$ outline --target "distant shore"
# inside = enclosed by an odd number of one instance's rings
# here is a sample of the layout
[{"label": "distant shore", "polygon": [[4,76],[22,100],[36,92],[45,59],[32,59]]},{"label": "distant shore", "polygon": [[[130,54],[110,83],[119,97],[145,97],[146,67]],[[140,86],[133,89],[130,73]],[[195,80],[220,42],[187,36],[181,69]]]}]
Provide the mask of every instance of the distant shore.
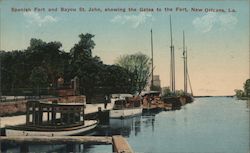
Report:
[{"label": "distant shore", "polygon": [[225,95],[217,96],[209,95],[206,95],[202,96],[194,96],[194,98],[200,98],[213,97],[231,97],[232,98],[236,96],[232,95]]}]

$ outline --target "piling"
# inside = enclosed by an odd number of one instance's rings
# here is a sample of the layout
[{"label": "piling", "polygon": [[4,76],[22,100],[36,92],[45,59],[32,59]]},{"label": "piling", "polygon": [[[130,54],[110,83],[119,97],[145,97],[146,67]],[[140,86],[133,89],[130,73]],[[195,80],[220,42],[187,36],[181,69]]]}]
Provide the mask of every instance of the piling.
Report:
[{"label": "piling", "polygon": [[134,152],[130,146],[125,138],[119,135],[114,136],[112,137],[113,147],[113,152],[116,153],[134,153]]}]

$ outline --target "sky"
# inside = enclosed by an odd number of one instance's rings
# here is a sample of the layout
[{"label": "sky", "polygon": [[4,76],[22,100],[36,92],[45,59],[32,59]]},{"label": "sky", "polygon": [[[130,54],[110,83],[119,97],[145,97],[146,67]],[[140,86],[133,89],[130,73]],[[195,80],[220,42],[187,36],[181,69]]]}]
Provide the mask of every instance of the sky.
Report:
[{"label": "sky", "polygon": [[[154,74],[160,75],[161,87],[169,86],[170,80],[170,34],[169,17],[171,14],[173,31],[173,44],[175,49],[176,73],[176,89],[183,89],[183,60],[182,55],[183,41],[182,34],[184,29],[186,38],[186,45],[188,52],[188,70],[194,95],[234,95],[234,89],[242,89],[244,81],[249,78],[249,0],[242,0],[238,1],[234,0],[215,1],[203,0],[185,0],[181,1],[163,0],[118,1],[112,0],[85,1],[75,0],[70,1],[62,0],[47,1],[37,0],[23,0],[19,1],[9,0],[0,0],[0,50],[10,51],[26,49],[29,45],[30,38],[37,38],[47,42],[54,41],[59,41],[63,44],[62,49],[67,52],[79,41],[79,33],[90,33],[95,35],[94,40],[96,44],[92,54],[100,57],[105,64],[114,64],[118,57],[125,54],[131,54],[140,52],[151,56],[150,35],[150,29],[153,29],[154,55]],[[105,11],[107,8],[125,10],[125,12],[121,11]],[[202,9],[200,12],[192,11],[192,8]],[[134,11],[128,11],[129,8],[137,9]],[[96,11],[89,11],[90,8],[98,10]],[[86,11],[79,11],[82,7]],[[168,8],[173,11],[164,11]]]}]

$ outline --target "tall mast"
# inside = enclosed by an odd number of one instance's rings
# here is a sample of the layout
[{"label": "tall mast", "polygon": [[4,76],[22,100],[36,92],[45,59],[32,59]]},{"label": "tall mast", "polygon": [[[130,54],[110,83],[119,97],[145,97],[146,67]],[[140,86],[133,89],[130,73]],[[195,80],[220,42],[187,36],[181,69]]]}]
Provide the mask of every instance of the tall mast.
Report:
[{"label": "tall mast", "polygon": [[151,31],[151,55],[152,61],[152,65],[151,76],[152,74],[151,83],[151,91],[153,86],[154,85],[153,76],[153,71],[154,67],[153,62],[153,39],[152,28]]},{"label": "tall mast", "polygon": [[185,34],[183,30],[183,52],[184,66],[184,94],[188,93],[187,92],[187,50],[185,44]]},{"label": "tall mast", "polygon": [[171,39],[170,54],[171,54],[170,58],[171,56],[170,61],[170,82],[171,90],[174,94],[175,92],[175,64],[174,49],[172,35],[172,27],[171,18],[171,14],[170,16],[170,35]]}]

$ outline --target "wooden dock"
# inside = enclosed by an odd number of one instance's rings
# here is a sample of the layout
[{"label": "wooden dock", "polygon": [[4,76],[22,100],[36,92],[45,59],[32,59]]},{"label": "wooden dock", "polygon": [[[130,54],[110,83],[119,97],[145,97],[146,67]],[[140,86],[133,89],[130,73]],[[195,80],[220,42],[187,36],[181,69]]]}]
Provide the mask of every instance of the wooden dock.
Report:
[{"label": "wooden dock", "polygon": [[7,136],[1,136],[0,139],[1,142],[12,143],[19,143],[17,144],[24,143],[32,143],[53,144],[58,144],[73,143],[77,143],[81,144],[81,143],[100,144],[112,144],[112,137],[107,137],[89,136],[55,136],[51,137],[43,136]]},{"label": "wooden dock", "polygon": [[112,137],[113,147],[113,152],[118,153],[134,153],[134,152],[128,143],[125,138],[119,135],[115,136]]},{"label": "wooden dock", "polygon": [[[113,150],[112,151],[112,152],[117,153],[134,153],[134,152],[127,141],[123,136],[119,135],[115,135],[115,136],[69,136],[55,136],[51,137],[43,136],[11,136],[13,137],[1,136],[0,138],[0,142],[9,143],[26,144],[79,144],[104,145],[112,145]],[[27,151],[27,147],[24,147],[19,149],[23,149]]]}]

